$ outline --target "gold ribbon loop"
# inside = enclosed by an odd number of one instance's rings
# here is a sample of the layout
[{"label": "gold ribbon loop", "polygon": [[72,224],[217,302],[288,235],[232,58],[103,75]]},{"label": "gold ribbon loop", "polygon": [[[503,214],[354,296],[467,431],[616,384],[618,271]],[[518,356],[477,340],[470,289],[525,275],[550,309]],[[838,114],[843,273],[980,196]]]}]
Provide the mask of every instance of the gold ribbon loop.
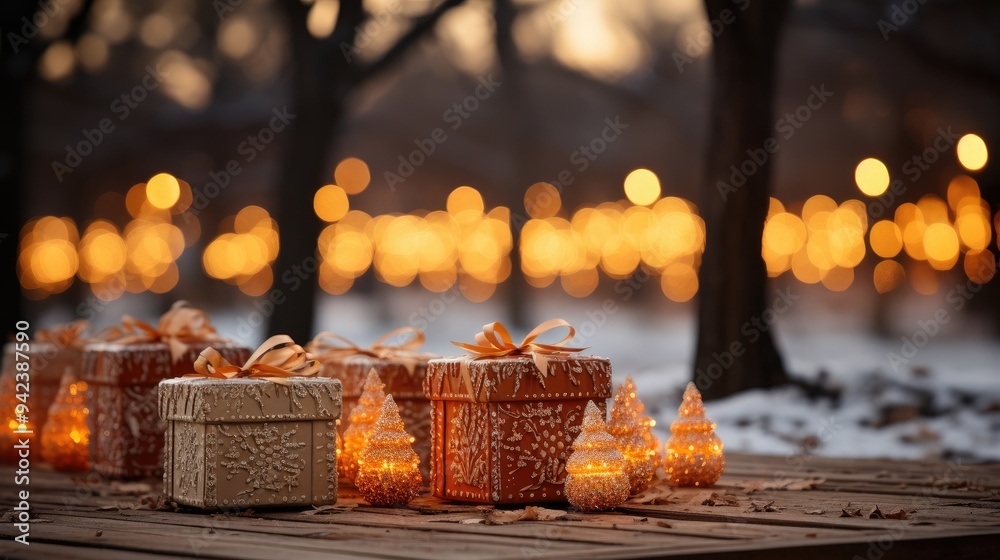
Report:
[{"label": "gold ribbon loop", "polygon": [[[471,356],[461,364],[462,375],[466,378],[466,386],[471,387],[469,378],[468,361],[477,359],[508,356],[530,356],[541,374],[539,380],[544,387],[544,380],[549,374],[547,365],[550,358],[562,356],[583,351],[587,347],[570,347],[565,345],[575,337],[575,329],[570,323],[562,319],[550,319],[538,325],[527,334],[520,344],[514,344],[513,339],[504,325],[498,321],[484,325],[483,330],[475,335],[476,343],[468,343],[452,341],[453,344],[469,352]],[[542,335],[550,331],[563,327],[567,328],[567,334],[555,343],[543,343],[535,341]]]},{"label": "gold ribbon loop", "polygon": [[222,342],[226,340],[217,334],[207,314],[202,310],[190,306],[187,301],[178,300],[161,317],[157,327],[129,315],[123,315],[121,321],[123,335],[113,341],[118,344],[134,344],[158,342],[165,342],[170,348],[172,359],[176,362],[189,348],[191,343],[205,343]]},{"label": "gold ribbon loop", "polygon": [[315,376],[319,371],[319,365],[314,356],[297,344],[288,335],[275,335],[266,340],[250,357],[243,366],[231,365],[216,349],[209,347],[202,351],[194,364],[195,373],[184,376],[220,379],[229,379],[246,378],[261,379],[284,385],[289,385],[285,378],[297,376]]},{"label": "gold ribbon loop", "polygon": [[389,332],[378,339],[370,346],[366,348],[360,346],[342,336],[326,331],[321,332],[306,346],[307,350],[314,354],[321,360],[341,360],[351,356],[362,355],[401,363],[412,376],[416,366],[422,361],[433,357],[435,355],[415,352],[425,341],[425,336],[423,332],[413,327],[402,327]]}]

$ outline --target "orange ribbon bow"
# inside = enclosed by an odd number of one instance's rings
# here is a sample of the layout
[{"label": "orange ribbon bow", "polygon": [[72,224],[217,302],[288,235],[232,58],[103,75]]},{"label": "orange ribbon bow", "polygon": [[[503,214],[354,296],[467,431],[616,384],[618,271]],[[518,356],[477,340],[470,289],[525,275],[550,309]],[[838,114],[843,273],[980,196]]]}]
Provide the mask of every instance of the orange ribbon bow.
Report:
[{"label": "orange ribbon bow", "polygon": [[[414,352],[425,342],[425,336],[423,332],[413,327],[403,327],[391,331],[378,339],[368,348],[361,347],[344,337],[325,331],[321,332],[307,345],[307,349],[314,354],[321,360],[341,360],[354,355],[363,355],[398,362],[406,368],[410,375],[414,373],[416,366],[422,361],[436,356],[432,354]],[[410,336],[392,344],[388,341],[408,335]]]},{"label": "orange ribbon bow", "polygon": [[89,327],[89,323],[85,320],[78,320],[70,323],[56,325],[46,329],[39,329],[36,333],[36,338],[41,342],[51,343],[62,349],[73,347],[74,348],[81,348],[89,341],[85,334]]},{"label": "orange ribbon bow", "polygon": [[232,365],[216,349],[209,347],[202,351],[193,366],[196,373],[184,375],[187,377],[197,377],[221,379],[232,379],[247,378],[267,380],[282,385],[288,385],[286,378],[297,376],[315,376],[319,371],[319,365],[314,356],[297,344],[288,335],[275,335],[266,340],[250,357],[243,366]]},{"label": "orange ribbon bow", "polygon": [[176,362],[188,349],[191,343],[225,342],[224,338],[218,335],[205,312],[191,306],[185,300],[179,300],[172,305],[170,310],[162,315],[156,328],[141,320],[128,315],[122,316],[122,336],[113,341],[118,344],[134,344],[156,342],[165,342],[170,348],[172,359]]},{"label": "orange ribbon bow", "polygon": [[[507,329],[498,321],[485,325],[481,331],[475,335],[476,344],[452,341],[452,343],[472,354],[471,359],[512,356],[530,355],[541,375],[540,379],[544,387],[544,378],[548,376],[548,362],[551,357],[567,355],[585,350],[587,347],[569,347],[564,345],[575,337],[575,330],[570,323],[562,319],[550,319],[540,324],[530,331],[519,345],[515,345]],[[564,326],[569,330],[562,339],[553,343],[536,342],[537,338],[547,332]],[[468,360],[462,362],[463,375],[467,376]]]}]

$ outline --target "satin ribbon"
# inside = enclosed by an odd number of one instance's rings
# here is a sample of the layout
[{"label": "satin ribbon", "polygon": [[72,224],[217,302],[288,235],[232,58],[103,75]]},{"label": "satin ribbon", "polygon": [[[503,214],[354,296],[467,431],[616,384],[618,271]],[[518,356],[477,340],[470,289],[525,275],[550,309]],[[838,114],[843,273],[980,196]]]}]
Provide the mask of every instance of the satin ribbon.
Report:
[{"label": "satin ribbon", "polygon": [[123,335],[112,341],[118,344],[135,344],[157,342],[165,342],[169,347],[174,363],[188,351],[190,343],[199,343],[225,342],[225,339],[217,334],[206,312],[191,306],[185,300],[179,300],[172,305],[170,310],[163,314],[156,328],[145,322],[129,315],[123,315],[121,322]]},{"label": "satin ribbon", "polygon": [[[405,367],[410,375],[414,374],[415,369],[421,362],[437,356],[432,354],[415,352],[425,342],[425,336],[423,332],[413,327],[402,327],[389,332],[378,339],[370,346],[366,348],[360,346],[342,336],[326,331],[320,332],[307,346],[307,350],[316,355],[321,361],[328,360],[342,360],[351,356],[362,355],[391,361],[399,363]],[[392,344],[388,341],[407,335],[410,336]]]},{"label": "satin ribbon", "polygon": [[296,376],[315,376],[319,371],[319,365],[314,356],[297,344],[288,335],[275,335],[266,340],[250,357],[242,366],[232,365],[216,349],[209,347],[202,351],[193,366],[196,373],[188,374],[183,377],[223,379],[237,379],[246,378],[267,380],[282,385],[289,385],[286,378]]},{"label": "satin ribbon", "polygon": [[[539,371],[539,380],[544,388],[545,378],[549,375],[548,366],[549,359],[553,357],[562,357],[585,350],[587,347],[574,347],[564,346],[576,336],[574,326],[562,319],[550,319],[538,325],[527,334],[520,344],[515,344],[504,324],[497,321],[484,325],[483,330],[475,335],[476,343],[451,342],[471,354],[461,361],[461,374],[470,396],[475,399],[469,368],[469,362],[476,359],[493,358],[508,356],[530,356]],[[553,343],[536,342],[537,338],[548,332],[563,327],[567,328],[567,334],[561,339]]]},{"label": "satin ribbon", "polygon": [[35,336],[41,342],[52,343],[61,349],[70,348],[81,348],[90,341],[89,337],[86,337],[85,334],[89,328],[89,323],[85,320],[78,320],[73,322],[54,326],[46,329],[37,329]]}]

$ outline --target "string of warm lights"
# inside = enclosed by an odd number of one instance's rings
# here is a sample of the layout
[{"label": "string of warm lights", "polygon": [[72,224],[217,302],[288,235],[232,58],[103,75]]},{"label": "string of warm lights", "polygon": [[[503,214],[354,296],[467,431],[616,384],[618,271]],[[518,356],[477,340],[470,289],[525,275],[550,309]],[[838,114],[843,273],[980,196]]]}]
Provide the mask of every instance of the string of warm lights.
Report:
[{"label": "string of warm lights", "polygon": [[[880,294],[896,289],[906,277],[918,294],[936,293],[942,272],[961,266],[967,277],[980,284],[990,280],[996,272],[996,257],[990,246],[995,230],[992,212],[973,176],[958,173],[949,182],[944,197],[932,194],[898,205],[892,213],[879,201],[893,182],[887,166],[877,158],[865,158],[855,167],[855,185],[869,200],[851,199],[838,203],[826,195],[814,195],[798,206],[772,198],[762,237],[762,257],[772,278],[790,271],[797,281],[843,292],[855,282],[855,271],[870,251],[878,257],[872,281]],[[513,244],[511,209],[501,206],[488,209],[478,189],[463,185],[450,192],[443,210],[373,216],[351,207],[350,197],[364,191],[372,180],[368,166],[358,158],[345,158],[334,170],[335,183],[318,188],[314,197],[314,213],[327,224],[317,239],[320,288],[331,294],[345,293],[370,269],[380,282],[399,288],[416,282],[429,291],[442,292],[457,287],[468,300],[487,300],[510,275]],[[692,299],[699,289],[697,272],[705,245],[705,226],[694,203],[678,197],[663,196],[660,181],[652,171],[636,168],[623,181],[625,199],[565,212],[558,188],[545,182],[529,186],[524,197],[525,218],[518,248],[522,273],[531,286],[546,287],[558,280],[565,293],[584,298],[596,290],[602,276],[625,280],[641,270],[657,277],[665,297],[678,303]],[[115,299],[127,291],[163,293],[173,288],[180,278],[176,260],[201,237],[201,222],[189,209],[193,200],[190,185],[164,172],[130,188],[123,201],[132,219],[121,228],[105,218],[90,222],[81,235],[73,219],[48,215],[32,220],[22,229],[17,270],[25,294],[36,299],[65,291],[78,277],[103,299]],[[247,296],[264,295],[274,283],[273,263],[279,250],[278,223],[260,206],[248,206],[221,222],[218,235],[207,243],[201,258],[207,276],[238,286]],[[955,145],[959,163],[971,173],[983,169],[989,158],[984,139],[968,133]]]}]

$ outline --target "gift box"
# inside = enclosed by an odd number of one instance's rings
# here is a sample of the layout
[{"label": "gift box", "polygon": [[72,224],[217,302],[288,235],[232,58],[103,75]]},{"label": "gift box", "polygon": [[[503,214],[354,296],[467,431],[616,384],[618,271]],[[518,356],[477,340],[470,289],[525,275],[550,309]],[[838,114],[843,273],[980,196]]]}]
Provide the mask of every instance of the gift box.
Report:
[{"label": "gift box", "polygon": [[[413,446],[421,460],[420,468],[425,476],[429,474],[431,404],[422,390],[427,371],[427,361],[436,355],[415,351],[424,343],[424,334],[420,331],[409,327],[392,331],[379,339],[371,347],[362,348],[342,337],[324,332],[316,336],[307,348],[321,363],[320,376],[341,380],[343,388],[343,408],[345,412],[351,411],[357,404],[369,371],[374,369],[385,386],[384,392],[393,397],[407,430],[415,439]],[[340,429],[342,436],[346,426],[341,424]]]},{"label": "gift box", "polygon": [[[334,504],[337,498],[336,421],[341,415],[341,385],[338,380],[298,375],[318,372],[318,365],[296,344],[293,365],[266,364],[267,355],[286,351],[274,337],[264,344],[271,350],[256,353],[245,366],[234,367],[211,348],[201,354],[210,357],[211,366],[204,360],[196,364],[196,375],[162,381],[159,385],[158,408],[160,417],[167,422],[164,474],[164,491],[169,501],[202,509],[280,507]],[[280,377],[269,377],[276,375],[275,366],[284,374]]]},{"label": "gift box", "polygon": [[[87,400],[91,409],[87,419],[91,435],[90,453],[93,470],[102,475],[114,478],[156,477],[162,475],[165,423],[157,418],[157,385],[160,381],[190,373],[202,347],[193,346],[175,358],[166,342],[133,344],[99,343],[88,345],[84,357],[83,378],[88,384]],[[250,354],[250,349],[235,343],[212,344],[232,362],[243,362]]]},{"label": "gift box", "polygon": [[[565,501],[564,484],[570,447],[580,430],[586,404],[593,399],[603,411],[611,394],[611,363],[604,358],[574,354],[581,349],[564,347],[572,337],[573,331],[566,322],[553,320],[540,325],[519,345],[514,345],[500,324],[487,325],[477,338],[477,345],[459,345],[471,352],[472,356],[429,360],[424,391],[432,402],[431,463],[431,490],[436,497],[453,500],[499,504]],[[559,343],[542,345],[533,341],[539,334],[560,326],[569,327],[571,333]]]},{"label": "gift box", "polygon": [[241,364],[250,354],[251,350],[237,343],[229,342],[217,335],[203,312],[186,306],[186,302],[178,302],[161,319],[157,328],[130,317],[123,317],[124,335],[114,341],[89,344],[84,349],[82,379],[87,382],[87,399],[89,406],[90,449],[92,468],[99,474],[113,478],[130,478],[160,476],[162,472],[165,423],[157,419],[156,385],[162,380],[191,373],[199,352],[211,344],[229,360]]},{"label": "gift box", "polygon": [[[79,376],[88,325],[85,320],[40,330],[35,333],[35,339],[27,343],[20,343],[22,353],[30,356],[30,369],[28,383],[17,389],[15,381],[15,355],[18,343],[8,342],[3,346],[2,370],[4,378],[0,384],[4,389],[4,397],[12,400],[8,408],[12,420],[13,415],[14,399],[16,393],[28,393],[28,428],[34,433],[30,436],[40,443],[42,430],[48,417],[48,412],[58,392],[63,374],[68,373]],[[10,420],[4,419],[5,426]]]}]

